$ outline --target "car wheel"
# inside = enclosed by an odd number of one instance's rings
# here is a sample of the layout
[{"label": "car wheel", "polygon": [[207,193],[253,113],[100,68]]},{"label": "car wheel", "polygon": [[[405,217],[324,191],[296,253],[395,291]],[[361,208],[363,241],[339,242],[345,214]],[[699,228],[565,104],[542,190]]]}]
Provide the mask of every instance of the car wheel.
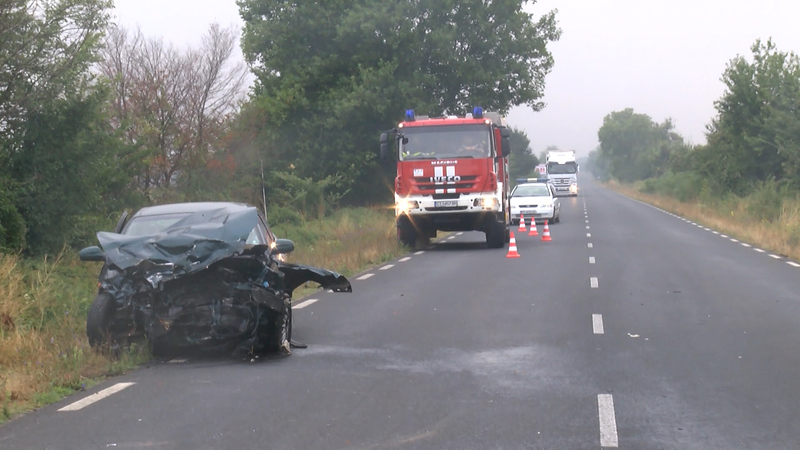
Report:
[{"label": "car wheel", "polygon": [[280,313],[275,313],[271,322],[267,345],[268,351],[287,355],[291,353],[290,343],[292,322],[291,311],[291,307],[287,306],[284,312]]},{"label": "car wheel", "polygon": [[88,311],[86,331],[89,343],[92,347],[97,348],[106,345],[112,348],[118,346],[118,343],[112,340],[111,327],[115,319],[116,307],[116,302],[112,295],[106,292],[100,292],[95,298]]}]

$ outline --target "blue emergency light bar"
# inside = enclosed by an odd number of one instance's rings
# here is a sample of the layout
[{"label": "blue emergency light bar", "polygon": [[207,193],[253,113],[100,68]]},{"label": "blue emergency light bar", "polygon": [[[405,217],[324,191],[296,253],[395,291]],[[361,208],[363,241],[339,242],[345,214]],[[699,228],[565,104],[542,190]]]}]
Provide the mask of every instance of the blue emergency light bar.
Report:
[{"label": "blue emergency light bar", "polygon": [[478,107],[474,107],[473,112],[473,118],[474,118],[478,119],[483,118],[483,111],[482,107],[476,106]]},{"label": "blue emergency light bar", "polygon": [[550,181],[549,178],[520,178],[515,180],[518,183],[534,183],[538,182],[541,183],[545,183]]},{"label": "blue emergency light bar", "polygon": [[415,119],[415,113],[413,109],[408,109],[407,111],[406,109],[405,115],[406,121],[414,121]]}]

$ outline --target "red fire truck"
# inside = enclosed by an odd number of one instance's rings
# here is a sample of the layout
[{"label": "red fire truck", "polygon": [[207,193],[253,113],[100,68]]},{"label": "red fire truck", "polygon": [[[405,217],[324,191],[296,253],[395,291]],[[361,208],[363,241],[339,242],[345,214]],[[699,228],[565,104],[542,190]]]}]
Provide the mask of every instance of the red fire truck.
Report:
[{"label": "red fire truck", "polygon": [[491,248],[502,248],[508,240],[509,218],[507,198],[510,187],[508,177],[508,162],[510,133],[499,114],[485,112],[477,106],[471,114],[461,117],[452,116],[433,118],[415,115],[413,110],[406,111],[405,120],[394,129],[381,135],[381,158],[389,158],[392,154],[397,162],[394,197],[398,238],[403,244],[410,246],[428,242],[439,231],[469,231],[476,230],[485,232],[487,245]]}]

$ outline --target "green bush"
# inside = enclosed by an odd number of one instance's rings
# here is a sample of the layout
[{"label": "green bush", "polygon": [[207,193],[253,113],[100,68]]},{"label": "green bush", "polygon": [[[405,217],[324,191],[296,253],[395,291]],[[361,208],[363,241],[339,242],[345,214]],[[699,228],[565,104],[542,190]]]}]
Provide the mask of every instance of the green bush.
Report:
[{"label": "green bush", "polygon": [[749,215],[757,219],[769,222],[773,222],[780,218],[783,204],[783,198],[790,195],[783,186],[774,180],[768,180],[757,185],[754,191],[745,198],[746,209]]}]

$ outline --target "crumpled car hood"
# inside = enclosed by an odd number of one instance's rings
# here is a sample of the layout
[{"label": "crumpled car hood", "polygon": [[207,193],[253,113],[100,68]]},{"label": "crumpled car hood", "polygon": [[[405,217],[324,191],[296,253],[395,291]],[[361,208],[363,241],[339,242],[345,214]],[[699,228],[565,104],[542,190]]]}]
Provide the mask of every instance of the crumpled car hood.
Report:
[{"label": "crumpled car hood", "polygon": [[242,253],[245,248],[246,238],[257,224],[258,214],[254,207],[243,211],[232,211],[222,208],[211,212],[207,211],[191,214],[156,235],[132,236],[106,232],[97,232],[97,237],[108,263],[123,271],[148,279],[154,287],[162,282],[178,276],[203,270],[213,263],[227,257]]}]

